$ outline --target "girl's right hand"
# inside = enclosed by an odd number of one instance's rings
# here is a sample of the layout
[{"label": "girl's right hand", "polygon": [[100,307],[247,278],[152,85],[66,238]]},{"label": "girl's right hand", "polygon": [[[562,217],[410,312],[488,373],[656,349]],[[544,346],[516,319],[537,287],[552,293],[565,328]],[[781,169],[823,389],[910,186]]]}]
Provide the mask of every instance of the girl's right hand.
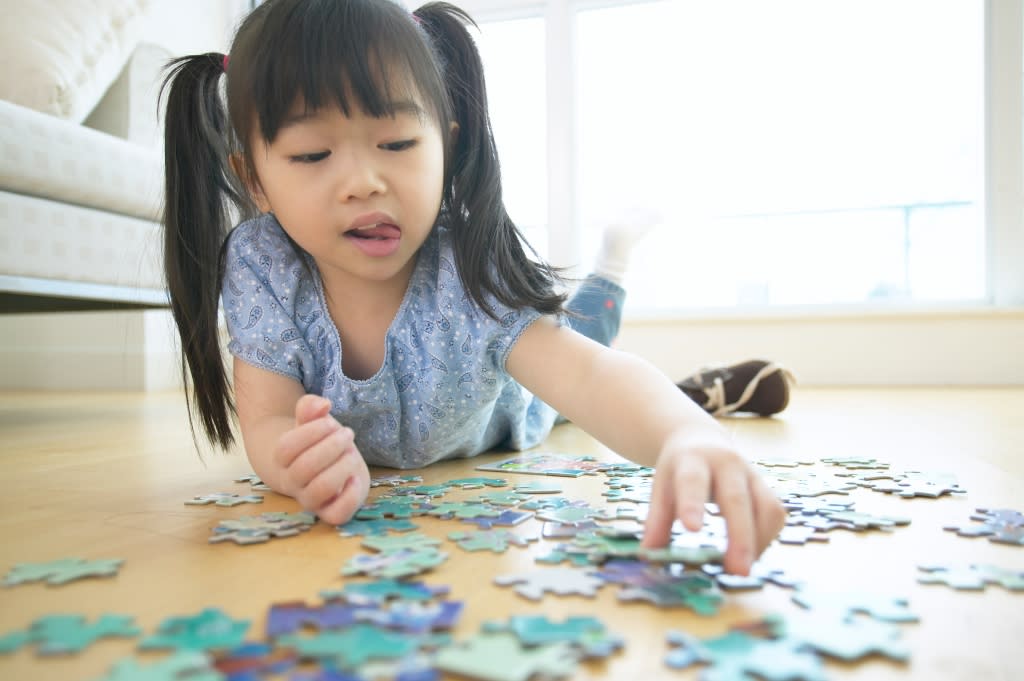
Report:
[{"label": "girl's right hand", "polygon": [[273,453],[274,464],[279,467],[283,492],[297,499],[304,509],[314,513],[323,521],[336,525],[347,522],[362,505],[368,494],[370,483],[369,471],[354,442],[354,433],[330,415],[330,401],[317,395],[305,395],[297,401],[295,408],[295,427],[282,433]]}]

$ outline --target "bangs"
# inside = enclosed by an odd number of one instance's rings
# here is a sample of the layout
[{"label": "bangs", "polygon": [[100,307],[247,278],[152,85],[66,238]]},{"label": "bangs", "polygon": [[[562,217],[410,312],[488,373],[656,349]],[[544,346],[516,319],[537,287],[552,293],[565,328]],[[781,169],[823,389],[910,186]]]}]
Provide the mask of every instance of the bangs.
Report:
[{"label": "bangs", "polygon": [[335,105],[348,117],[355,110],[374,117],[393,117],[403,101],[416,100],[436,122],[445,123],[448,117],[447,95],[433,55],[411,17],[397,3],[359,0],[307,0],[303,2],[277,4],[277,16],[267,16],[255,44],[248,88],[262,137],[271,143],[298,104],[305,109],[297,113],[311,113]]}]

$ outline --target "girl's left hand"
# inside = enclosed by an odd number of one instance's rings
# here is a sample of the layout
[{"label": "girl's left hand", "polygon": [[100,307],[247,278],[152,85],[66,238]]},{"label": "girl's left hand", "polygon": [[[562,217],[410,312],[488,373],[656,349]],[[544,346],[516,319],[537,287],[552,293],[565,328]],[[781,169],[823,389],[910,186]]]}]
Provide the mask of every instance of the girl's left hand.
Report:
[{"label": "girl's left hand", "polygon": [[747,575],[753,563],[773,540],[784,526],[786,514],[781,502],[759,475],[724,438],[714,437],[705,441],[689,439],[671,440],[664,446],[657,460],[650,508],[645,526],[643,545],[652,548],[664,546],[670,542],[673,522],[678,518],[688,530],[697,531],[703,526],[704,504],[709,501],[716,502],[727,526],[728,544],[724,559],[724,569],[731,574]]}]

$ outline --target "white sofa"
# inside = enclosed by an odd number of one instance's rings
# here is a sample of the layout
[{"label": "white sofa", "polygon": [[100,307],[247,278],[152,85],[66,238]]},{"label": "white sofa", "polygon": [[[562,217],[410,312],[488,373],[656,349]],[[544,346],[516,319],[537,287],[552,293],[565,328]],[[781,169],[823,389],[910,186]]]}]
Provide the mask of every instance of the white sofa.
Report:
[{"label": "white sofa", "polygon": [[162,208],[162,159],[157,118],[160,69],[171,53],[157,46],[140,42],[147,15],[157,0],[38,0],[8,4],[0,34],[0,58],[5,65],[0,75],[0,312],[118,309],[167,306],[162,270],[159,219]]}]

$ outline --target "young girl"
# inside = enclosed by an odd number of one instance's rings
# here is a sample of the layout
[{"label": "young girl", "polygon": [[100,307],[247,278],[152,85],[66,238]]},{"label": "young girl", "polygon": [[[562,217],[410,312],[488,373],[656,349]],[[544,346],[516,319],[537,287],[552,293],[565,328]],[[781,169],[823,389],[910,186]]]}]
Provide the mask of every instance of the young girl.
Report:
[{"label": "young girl", "polygon": [[[588,277],[567,305],[556,272],[524,250],[522,237],[505,211],[480,59],[461,9],[436,2],[409,13],[391,0],[268,0],[241,23],[229,55],[205,54],[175,59],[167,80],[165,258],[171,301],[191,385],[188,405],[211,439],[224,448],[231,444],[234,411],[253,470],[273,489],[294,498],[329,523],[344,523],[358,510],[369,492],[368,464],[407,468],[499,448],[524,449],[542,443],[560,413],[622,455],[657,468],[644,542],[651,547],[667,544],[675,518],[692,530],[701,528],[704,502],[716,500],[729,528],[725,568],[743,575],[783,525],[782,505],[737,452],[725,431],[649,363],[606,347],[617,332],[624,290],[603,275]],[[234,355],[233,394],[218,343],[218,291]],[[622,250],[622,233],[609,241],[610,251]],[[614,275],[616,257],[606,257],[609,273]],[[233,210],[243,221],[230,232]]]}]

